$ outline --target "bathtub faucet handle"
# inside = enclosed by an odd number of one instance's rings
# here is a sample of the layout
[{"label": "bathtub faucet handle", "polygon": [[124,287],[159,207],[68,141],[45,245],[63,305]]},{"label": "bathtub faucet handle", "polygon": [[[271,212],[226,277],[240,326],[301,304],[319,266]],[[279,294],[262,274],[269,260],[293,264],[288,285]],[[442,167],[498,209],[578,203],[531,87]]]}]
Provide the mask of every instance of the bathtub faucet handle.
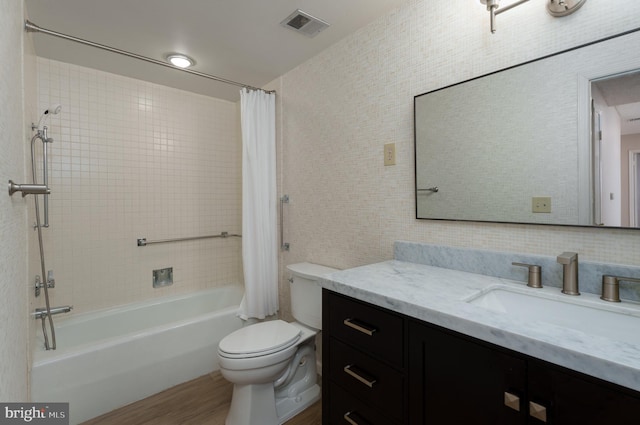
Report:
[{"label": "bathtub faucet handle", "polygon": [[53,270],[48,270],[47,277],[47,287],[50,288],[55,288],[55,280],[53,272]]},{"label": "bathtub faucet handle", "polygon": [[[40,294],[41,290],[45,285],[45,282],[42,281],[40,275],[36,275],[35,280],[35,295],[37,298]],[[47,279],[46,284],[47,288],[54,288],[55,286],[55,280],[53,277],[53,271],[49,270],[47,274]]]}]

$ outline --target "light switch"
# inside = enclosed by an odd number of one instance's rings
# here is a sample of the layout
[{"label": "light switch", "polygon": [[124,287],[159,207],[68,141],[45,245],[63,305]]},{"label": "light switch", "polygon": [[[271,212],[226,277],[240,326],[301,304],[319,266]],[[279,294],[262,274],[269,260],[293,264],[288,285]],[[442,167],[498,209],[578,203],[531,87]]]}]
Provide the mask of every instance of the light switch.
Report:
[{"label": "light switch", "polygon": [[551,197],[532,197],[532,213],[551,213]]},{"label": "light switch", "polygon": [[384,144],[384,164],[385,166],[396,165],[395,144],[395,143]]}]

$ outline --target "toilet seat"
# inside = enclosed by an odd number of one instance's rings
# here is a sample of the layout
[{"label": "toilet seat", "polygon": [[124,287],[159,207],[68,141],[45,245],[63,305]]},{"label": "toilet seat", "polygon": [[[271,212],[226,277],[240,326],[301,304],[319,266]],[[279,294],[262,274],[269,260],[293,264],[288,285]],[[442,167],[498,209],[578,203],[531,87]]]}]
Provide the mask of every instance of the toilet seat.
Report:
[{"label": "toilet seat", "polygon": [[284,350],[296,344],[299,340],[301,336],[301,331],[299,328],[281,320],[275,320],[255,324],[242,328],[230,334],[221,340],[219,344],[219,354],[224,357],[238,359],[264,356]]}]

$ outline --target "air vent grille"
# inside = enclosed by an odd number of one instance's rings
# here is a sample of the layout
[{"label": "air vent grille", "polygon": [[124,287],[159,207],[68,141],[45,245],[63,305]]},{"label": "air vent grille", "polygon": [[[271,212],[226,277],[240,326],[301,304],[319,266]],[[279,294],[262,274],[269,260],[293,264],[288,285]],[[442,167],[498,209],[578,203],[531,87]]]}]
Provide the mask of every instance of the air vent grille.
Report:
[{"label": "air vent grille", "polygon": [[294,28],[294,29],[299,30],[305,25],[311,21],[311,19],[307,18],[307,17],[300,14],[297,14],[294,18],[287,22],[287,25]]},{"label": "air vent grille", "polygon": [[291,29],[308,37],[313,37],[331,25],[326,22],[309,14],[298,9],[280,23],[281,26]]}]

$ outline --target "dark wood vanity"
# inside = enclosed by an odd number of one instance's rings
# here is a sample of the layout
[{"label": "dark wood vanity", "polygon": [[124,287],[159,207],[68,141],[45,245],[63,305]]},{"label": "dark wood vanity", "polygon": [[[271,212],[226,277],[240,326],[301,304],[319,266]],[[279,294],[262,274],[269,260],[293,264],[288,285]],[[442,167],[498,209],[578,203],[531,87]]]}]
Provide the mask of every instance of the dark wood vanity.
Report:
[{"label": "dark wood vanity", "polygon": [[624,387],[559,366],[361,301],[323,289],[323,424],[373,425],[466,424],[480,425],[513,424],[599,425],[621,425],[637,423],[640,419],[640,393]]}]

